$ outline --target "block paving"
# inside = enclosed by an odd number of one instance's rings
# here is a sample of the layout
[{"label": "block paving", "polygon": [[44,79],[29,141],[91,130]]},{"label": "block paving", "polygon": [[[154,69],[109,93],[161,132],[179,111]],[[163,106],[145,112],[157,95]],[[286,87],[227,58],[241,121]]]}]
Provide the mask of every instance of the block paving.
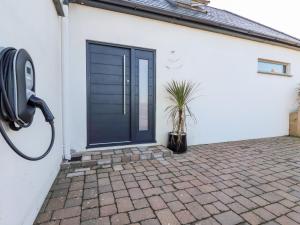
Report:
[{"label": "block paving", "polygon": [[[128,148],[112,149],[100,151],[89,151],[74,153],[71,157],[81,157],[81,159],[77,161],[64,161],[61,166],[62,169],[69,169],[85,167],[90,167],[97,166],[97,168],[108,168],[115,165],[137,161],[146,160],[157,159],[169,157],[173,155],[173,152],[163,146],[158,145],[156,146],[145,146]],[[79,174],[84,172],[79,170]]]},{"label": "block paving", "polygon": [[121,225],[125,224],[140,225],[177,225],[181,224],[202,225],[228,225],[241,224],[292,225],[300,224],[300,139],[288,137],[272,138],[204,145],[190,146],[187,153],[170,157],[127,162],[106,168],[100,167],[96,165],[77,168],[69,167],[63,167],[59,173],[35,221],[35,225]]}]

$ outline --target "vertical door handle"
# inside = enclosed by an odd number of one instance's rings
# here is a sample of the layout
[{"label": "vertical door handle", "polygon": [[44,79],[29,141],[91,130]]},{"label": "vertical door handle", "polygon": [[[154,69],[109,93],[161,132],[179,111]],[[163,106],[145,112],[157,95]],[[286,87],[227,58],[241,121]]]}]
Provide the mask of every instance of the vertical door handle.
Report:
[{"label": "vertical door handle", "polygon": [[123,114],[126,115],[126,56],[124,53],[123,60]]}]

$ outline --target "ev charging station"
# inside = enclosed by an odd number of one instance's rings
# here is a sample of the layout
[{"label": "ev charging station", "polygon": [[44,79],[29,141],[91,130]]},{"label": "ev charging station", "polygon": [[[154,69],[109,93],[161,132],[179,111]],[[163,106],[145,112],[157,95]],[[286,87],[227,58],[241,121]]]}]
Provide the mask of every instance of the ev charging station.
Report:
[{"label": "ev charging station", "polygon": [[[0,132],[7,143],[15,153],[26,160],[35,161],[42,159],[50,152],[53,146],[55,138],[54,117],[46,103],[35,95],[35,71],[33,61],[29,54],[26,50],[22,49],[17,50],[17,49],[10,47],[5,48],[0,48]],[[17,148],[7,134],[2,123],[8,124],[9,128],[16,132],[23,128],[28,128],[32,124],[36,109],[39,108],[42,112],[45,118],[46,122],[48,122],[51,128],[52,133],[49,146],[45,152],[41,155],[36,157],[27,155]]]}]

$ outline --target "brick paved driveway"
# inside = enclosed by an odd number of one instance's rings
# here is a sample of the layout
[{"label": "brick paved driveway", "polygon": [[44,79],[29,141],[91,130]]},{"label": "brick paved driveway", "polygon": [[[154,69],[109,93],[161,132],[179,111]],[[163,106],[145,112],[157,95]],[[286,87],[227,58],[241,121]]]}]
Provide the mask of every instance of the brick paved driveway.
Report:
[{"label": "brick paved driveway", "polygon": [[52,225],[77,225],[128,224],[154,225],[159,224],[166,225],[189,224],[209,225],[220,224],[228,225],[239,224],[280,224],[285,225],[300,224],[300,139],[285,137],[196,146],[190,147],[188,153],[163,160],[148,160],[125,164],[116,170],[111,168],[103,169],[96,169],[90,168],[84,169],[84,175],[75,176],[71,178],[66,178],[67,174],[73,171],[61,170],[45,202],[35,224]]}]

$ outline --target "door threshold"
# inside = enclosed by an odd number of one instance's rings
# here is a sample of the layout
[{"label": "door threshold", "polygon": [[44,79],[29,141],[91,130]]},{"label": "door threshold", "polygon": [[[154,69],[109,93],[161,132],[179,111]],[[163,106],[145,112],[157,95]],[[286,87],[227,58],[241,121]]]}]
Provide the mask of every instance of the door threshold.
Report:
[{"label": "door threshold", "polygon": [[156,146],[159,144],[155,142],[151,143],[147,143],[137,144],[131,144],[125,145],[127,144],[114,146],[100,147],[91,147],[85,150],[88,151],[101,151],[115,149],[133,148],[136,147],[143,147]]}]

